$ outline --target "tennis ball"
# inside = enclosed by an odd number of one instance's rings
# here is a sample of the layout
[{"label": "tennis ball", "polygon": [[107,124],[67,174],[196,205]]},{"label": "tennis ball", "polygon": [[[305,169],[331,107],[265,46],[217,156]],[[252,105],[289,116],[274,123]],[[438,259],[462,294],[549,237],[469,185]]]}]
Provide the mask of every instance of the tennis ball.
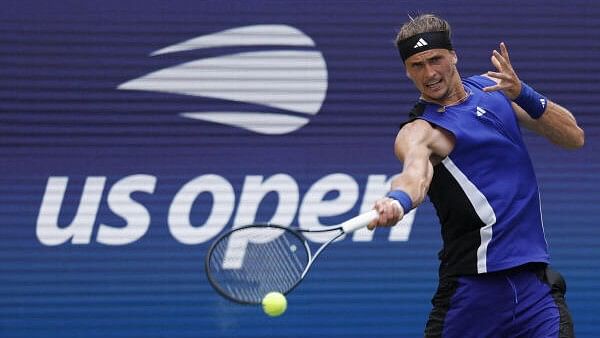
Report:
[{"label": "tennis ball", "polygon": [[285,312],[287,308],[287,302],[286,297],[282,294],[278,292],[270,292],[263,298],[262,302],[262,306],[265,313],[270,316],[273,317],[279,316]]}]

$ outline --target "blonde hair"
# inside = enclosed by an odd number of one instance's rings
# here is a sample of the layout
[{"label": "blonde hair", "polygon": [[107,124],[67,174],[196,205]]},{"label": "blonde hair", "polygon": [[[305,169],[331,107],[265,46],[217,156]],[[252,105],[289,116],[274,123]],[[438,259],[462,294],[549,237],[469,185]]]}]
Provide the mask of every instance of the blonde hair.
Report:
[{"label": "blonde hair", "polygon": [[401,41],[421,33],[447,31],[450,38],[451,32],[451,27],[447,21],[433,14],[423,14],[415,17],[414,18],[409,15],[410,21],[409,21],[402,25],[398,34],[395,41],[397,45]]}]

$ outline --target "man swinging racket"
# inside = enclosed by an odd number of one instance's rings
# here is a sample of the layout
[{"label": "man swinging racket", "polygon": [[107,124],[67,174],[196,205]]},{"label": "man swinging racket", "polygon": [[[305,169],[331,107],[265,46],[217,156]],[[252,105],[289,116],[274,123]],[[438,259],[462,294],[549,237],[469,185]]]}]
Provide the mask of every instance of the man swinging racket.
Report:
[{"label": "man swinging racket", "polygon": [[457,69],[457,56],[450,41],[451,27],[443,18],[428,14],[413,18],[402,26],[396,41],[407,74],[421,94],[419,102],[411,112],[409,121],[402,126],[395,140],[395,154],[403,163],[403,172],[393,180],[391,193],[374,203],[380,217],[369,225],[369,229],[396,224],[410,210],[422,203],[427,193],[435,208],[442,226],[443,248],[440,253],[439,286],[432,300],[433,307],[425,329],[425,337],[573,337],[573,324],[564,299],[566,288],[564,280],[558,273],[548,268],[549,258],[542,221],[538,186],[531,160],[522,138],[519,126],[523,126],[545,137],[555,144],[567,148],[583,147],[584,135],[570,111],[548,99],[520,80],[512,67],[506,45],[501,43],[498,51],[494,50],[491,59],[497,71],[489,71],[485,75],[461,78]]}]

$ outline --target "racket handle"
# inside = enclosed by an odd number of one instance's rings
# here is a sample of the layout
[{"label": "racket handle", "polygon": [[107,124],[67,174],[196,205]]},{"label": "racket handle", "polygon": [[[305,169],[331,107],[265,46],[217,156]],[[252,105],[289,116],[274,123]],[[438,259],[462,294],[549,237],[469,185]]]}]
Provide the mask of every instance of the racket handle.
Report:
[{"label": "racket handle", "polygon": [[367,226],[371,222],[379,217],[379,213],[375,210],[370,210],[370,211],[359,215],[342,223],[341,226],[344,233],[350,233]]}]

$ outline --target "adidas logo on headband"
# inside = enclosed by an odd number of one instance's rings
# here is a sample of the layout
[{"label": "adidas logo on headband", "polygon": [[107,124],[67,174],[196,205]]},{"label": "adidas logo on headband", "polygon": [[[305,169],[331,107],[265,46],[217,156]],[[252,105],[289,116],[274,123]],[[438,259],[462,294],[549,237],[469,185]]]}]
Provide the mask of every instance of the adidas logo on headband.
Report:
[{"label": "adidas logo on headband", "polygon": [[408,58],[413,55],[427,50],[440,48],[449,50],[453,50],[450,38],[450,31],[438,31],[436,32],[429,32],[419,33],[403,40],[397,41],[398,50],[403,62]]},{"label": "adidas logo on headband", "polygon": [[427,41],[426,41],[422,38],[420,38],[416,44],[415,44],[413,48],[417,48],[422,47],[428,45]]}]

